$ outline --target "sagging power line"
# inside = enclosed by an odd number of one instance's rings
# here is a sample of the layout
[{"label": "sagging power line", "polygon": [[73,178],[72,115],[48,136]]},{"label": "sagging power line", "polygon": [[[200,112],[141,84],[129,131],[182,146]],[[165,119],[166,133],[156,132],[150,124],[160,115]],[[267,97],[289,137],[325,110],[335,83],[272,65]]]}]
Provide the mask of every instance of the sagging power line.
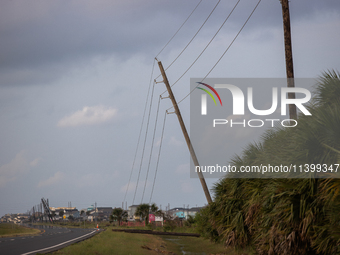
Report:
[{"label": "sagging power line", "polygon": [[[230,48],[237,38],[255,11],[261,1],[259,0],[255,7],[241,28],[227,48],[214,65],[205,76],[202,81],[207,77],[218,64]],[[237,1],[237,2],[227,17],[214,35],[209,42],[195,60],[189,67],[171,87],[175,85],[197,61],[214,39],[217,35],[237,6],[240,0]],[[138,183],[140,178],[142,164],[149,125],[149,121],[151,112],[152,101],[154,90],[154,86],[153,86],[151,99],[146,130],[140,166],[134,195],[133,202],[134,203],[138,187]],[[149,159],[145,182],[141,201],[143,201],[145,193],[148,176],[149,176],[150,164],[152,156],[154,140],[156,130],[158,114],[159,110],[159,100],[158,104],[157,113],[155,123],[154,131]],[[180,103],[188,97],[192,91],[189,94],[178,102],[172,100],[174,105],[166,111],[164,119],[161,139],[161,143],[162,143],[164,132],[166,116],[169,109],[175,108],[175,112],[177,116],[180,116],[178,105]],[[181,125],[184,135],[186,139],[189,150],[193,158],[195,165],[198,165],[198,162],[193,150],[189,137],[185,135],[182,125]],[[209,203],[212,201],[207,187],[204,179],[203,175],[199,177],[208,202]],[[161,149],[161,145],[160,145],[154,179],[150,199],[150,203],[152,198],[154,190],[157,173],[159,162]],[[181,52],[171,63],[167,68],[169,68],[179,57],[186,49],[198,33],[198,31],[186,46]],[[166,83],[167,79],[165,74],[165,70],[162,71],[163,66],[162,66],[160,61],[157,60],[163,77],[163,82]],[[220,1],[218,1],[214,8],[199,30],[200,30],[216,8]],[[170,40],[157,55],[158,56],[165,48],[170,42],[179,30],[175,34]],[[180,28],[181,28],[191,15],[196,9],[201,2],[199,3],[192,12]],[[168,90],[170,98],[175,99],[170,88],[170,91]],[[129,182],[130,184],[131,175]],[[183,125],[184,123],[182,119]],[[126,195],[124,199],[125,201]]]},{"label": "sagging power line", "polygon": [[[209,46],[211,43],[215,38],[227,21],[236,8],[240,1],[241,0],[238,0],[233,8],[227,17],[217,31],[205,47],[197,57],[192,63],[185,71],[171,86],[172,88],[177,82],[182,79],[183,77],[192,67],[202,55]],[[167,91],[165,91],[161,94],[163,94]]]},{"label": "sagging power line", "polygon": [[158,171],[159,162],[160,158],[162,145],[164,134],[166,119],[166,117],[168,113],[166,110],[165,113],[163,123],[162,131],[160,141],[158,156],[156,165],[154,178],[151,192],[150,196],[149,205],[151,202],[154,190],[156,179]]},{"label": "sagging power line", "polygon": [[155,137],[157,124],[158,118],[159,109],[160,105],[161,96],[160,95],[158,102],[158,104],[157,109],[155,122],[153,135],[152,139],[151,146],[150,154],[148,162],[147,172],[145,180],[144,187],[142,195],[141,202],[142,204],[144,196],[147,183],[148,176],[149,174],[150,166],[153,150],[154,141]]},{"label": "sagging power line", "polygon": [[150,92],[150,89],[152,84],[152,80],[154,69],[155,61],[154,59],[153,64],[150,79],[147,95],[145,104],[144,109],[141,125],[138,138],[137,144],[134,157],[132,166],[128,183],[125,193],[123,202],[126,201],[126,198],[129,187],[131,180],[134,167],[136,159],[139,146],[141,135],[143,127],[147,105]]},{"label": "sagging power line", "polygon": [[142,167],[144,155],[146,143],[148,132],[149,123],[150,119],[153,97],[154,92],[155,82],[153,82],[152,91],[150,99],[150,104],[148,117],[146,127],[145,137],[143,145],[142,154],[140,164],[137,181],[136,184],[133,200],[132,204],[134,204],[135,199],[138,187],[139,180]]},{"label": "sagging power line", "polygon": [[[226,49],[220,57],[209,71],[204,77],[201,81],[202,83],[207,77],[213,70],[218,64],[228,51],[235,41],[246,25],[257,8],[261,1],[261,0],[258,1],[258,2],[246,20],[243,25],[234,38]],[[189,92],[186,96],[179,101],[178,102],[177,104],[179,104],[187,98],[195,89],[195,88]],[[166,110],[168,110],[174,107],[170,107],[170,108]]]},{"label": "sagging power line", "polygon": [[200,1],[193,10],[190,14],[178,29],[170,39],[164,46],[161,50],[156,56],[156,58],[160,55],[163,50],[164,50],[177,34],[182,28],[187,21],[188,21],[191,16],[195,11],[200,4],[201,4],[202,0],[200,0]]}]

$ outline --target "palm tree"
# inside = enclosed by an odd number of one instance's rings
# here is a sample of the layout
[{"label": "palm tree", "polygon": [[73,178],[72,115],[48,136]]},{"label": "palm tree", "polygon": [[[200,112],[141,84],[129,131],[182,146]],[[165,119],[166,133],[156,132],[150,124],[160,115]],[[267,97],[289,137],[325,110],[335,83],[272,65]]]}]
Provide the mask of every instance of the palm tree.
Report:
[{"label": "palm tree", "polygon": [[[339,245],[340,241],[340,186],[339,175],[334,168],[332,172],[312,171],[292,174],[288,172],[284,177],[290,178],[252,179],[229,178],[241,176],[231,175],[220,180],[214,187],[214,201],[198,214],[198,221],[199,229],[207,236],[216,241],[222,241],[231,246],[244,246],[252,244],[259,254],[336,254],[340,253]],[[340,162],[340,74],[334,71],[330,71],[320,76],[314,99],[308,107],[313,116],[300,116],[297,128],[278,128],[266,132],[259,143],[251,144],[243,151],[242,155],[233,158],[232,164],[238,167],[248,165],[296,165],[313,164],[335,168]]]},{"label": "palm tree", "polygon": [[114,208],[112,212],[112,215],[109,217],[113,220],[119,221],[118,222],[120,227],[122,220],[126,219],[128,215],[127,216],[127,211],[126,211],[121,208]]},{"label": "palm tree", "polygon": [[159,210],[159,209],[155,203],[153,203],[152,205],[151,203],[150,209],[150,213],[154,214],[158,216],[161,216],[162,214],[161,210]]},{"label": "palm tree", "polygon": [[149,204],[143,203],[145,204],[140,204],[136,209],[135,216],[141,217],[139,218],[143,220],[145,220],[145,225],[147,225],[148,224],[150,208]]}]

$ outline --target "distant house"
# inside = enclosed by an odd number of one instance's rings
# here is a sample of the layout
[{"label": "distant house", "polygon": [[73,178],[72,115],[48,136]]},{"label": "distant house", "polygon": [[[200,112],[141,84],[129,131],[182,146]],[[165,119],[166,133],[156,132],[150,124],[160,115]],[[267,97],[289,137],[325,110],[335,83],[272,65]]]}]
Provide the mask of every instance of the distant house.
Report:
[{"label": "distant house", "polygon": [[112,213],[113,208],[111,207],[97,207],[95,210],[94,208],[89,210],[89,208],[87,209],[88,215],[86,216],[82,216],[87,218],[87,220],[92,221],[96,219],[100,221],[105,221],[109,220],[110,216]]},{"label": "distant house", "polygon": [[136,218],[135,213],[137,209],[137,207],[140,205],[132,205],[128,207],[128,221],[133,221],[135,220],[140,218],[138,217],[137,216]]},{"label": "distant house", "polygon": [[59,217],[59,214],[62,210],[64,214],[67,220],[68,219],[70,215],[71,216],[75,219],[80,217],[80,213],[79,212],[76,208],[77,207],[50,207],[50,211],[55,214],[55,218],[56,220],[63,219]]},{"label": "distant house", "polygon": [[203,207],[198,207],[186,208],[178,207],[169,210],[168,213],[171,217],[182,219],[187,219],[189,215],[190,216],[195,217],[196,213],[200,211]]},{"label": "distant house", "polygon": [[186,209],[185,208],[177,207],[175,208],[173,208],[168,211],[169,216],[176,218],[183,219],[185,219],[186,214],[185,213]]},{"label": "distant house", "polygon": [[76,209],[66,209],[65,212],[66,217],[69,217],[71,214],[74,218],[78,218],[79,216],[80,215],[78,210]]},{"label": "distant house", "polygon": [[0,223],[5,222],[9,222],[13,223],[18,224],[25,222],[27,222],[29,220],[30,216],[29,214],[17,213],[19,214],[6,214],[6,215],[1,217],[0,219]]},{"label": "distant house", "polygon": [[102,220],[109,220],[110,215],[112,214],[113,208],[111,207],[97,207],[98,216],[97,214],[97,216]]}]

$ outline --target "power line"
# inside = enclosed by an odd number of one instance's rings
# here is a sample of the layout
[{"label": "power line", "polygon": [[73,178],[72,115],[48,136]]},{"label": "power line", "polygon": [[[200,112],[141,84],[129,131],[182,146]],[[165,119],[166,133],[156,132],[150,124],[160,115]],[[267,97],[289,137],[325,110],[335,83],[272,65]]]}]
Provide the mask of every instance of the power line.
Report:
[{"label": "power line", "polygon": [[249,16],[237,34],[226,50],[224,52],[215,64],[207,74],[204,78],[203,80],[208,76],[217,65],[227,52],[236,39],[250,19],[253,14],[257,8],[261,1],[261,0],[258,1],[258,2]]},{"label": "power line", "polygon": [[171,67],[174,62],[176,62],[176,61],[182,54],[184,52],[194,39],[203,27],[217,7],[221,0],[219,0],[203,23],[189,42],[179,54],[170,64],[165,70],[166,70],[170,67]]},{"label": "power line", "polygon": [[[147,103],[147,99],[146,101],[143,115],[141,127],[139,134],[138,140],[135,153],[133,162],[129,179],[126,191],[124,196],[124,200],[122,201],[126,201],[126,198],[129,187],[131,181],[133,170],[134,167],[137,154],[141,136],[142,129],[144,122],[146,110]],[[157,55],[156,57],[164,50],[185,24],[196,10],[201,3],[203,1],[201,0],[199,2],[179,28],[175,33],[165,45]],[[151,77],[150,79],[150,83],[148,91],[147,98],[148,100],[150,90],[152,77],[153,75],[155,61],[154,59]],[[135,200],[136,190],[135,193],[133,201]],[[138,180],[137,182],[137,187],[138,185]],[[139,174],[140,176],[140,172],[139,170]],[[138,178],[139,180],[139,175]]]},{"label": "power line", "polygon": [[200,4],[201,4],[202,0],[200,0],[200,1],[193,10],[187,18],[182,24],[179,28],[171,38],[165,45],[161,50],[156,56],[157,58],[158,56],[167,46],[177,34],[181,29],[187,21],[195,11]]},{"label": "power line", "polygon": [[138,150],[141,136],[143,126],[145,117],[146,110],[147,108],[147,104],[149,96],[151,86],[152,82],[152,78],[154,70],[155,62],[155,60],[154,60],[152,69],[151,74],[148,91],[145,104],[144,111],[142,119],[141,127],[140,130],[137,144],[136,148],[133,162],[129,179],[128,183],[124,197],[124,200],[122,201],[126,201],[126,198],[129,187],[131,180],[132,175]]},{"label": "power line", "polygon": [[155,173],[154,178],[152,189],[150,197],[149,204],[151,203],[153,193],[156,179],[157,174],[158,170],[159,161],[161,152],[162,145],[164,134],[165,125],[166,121],[167,111],[165,111],[165,114],[163,122],[163,126],[161,136],[159,148],[158,156],[157,160]]},{"label": "power line", "polygon": [[134,195],[132,204],[134,204],[135,199],[138,187],[139,180],[142,166],[143,160],[145,149],[146,141],[147,139],[148,129],[150,118],[152,105],[153,93],[154,93],[155,81],[154,81],[151,95],[150,102],[149,112],[148,116],[146,129],[144,142],[143,147],[141,159],[140,164],[138,176],[136,186]]},{"label": "power line", "polygon": [[[206,78],[212,71],[217,65],[227,52],[235,41],[245,26],[248,22],[251,17],[257,8],[261,1],[261,0],[258,1],[258,2],[249,16],[237,34],[227,48],[221,56],[210,70],[201,81],[202,83]],[[189,94],[188,94],[177,103],[178,104],[179,104],[183,101],[194,91],[196,87],[194,89],[189,92]],[[170,107],[168,110],[172,108],[174,107]]]},{"label": "power line", "polygon": [[[124,202],[125,201],[127,193],[131,179],[134,166],[137,153],[139,145],[142,129],[143,124],[144,122],[144,118],[146,110],[147,100],[146,102],[143,117],[143,119],[139,135],[137,146],[136,150],[132,167],[130,175],[128,184],[124,198]],[[199,2],[186,19],[178,29],[175,33],[156,56],[157,57],[168,45],[181,29],[198,7],[201,4],[202,0],[199,1]],[[134,202],[140,174],[140,168],[137,181],[136,188],[133,200],[133,204]],[[141,154],[144,154],[145,142],[144,143],[143,153]],[[142,199],[143,200],[144,193],[145,191],[145,186],[144,189]],[[153,66],[152,72],[153,74],[154,67],[154,61]],[[149,168],[148,166],[148,170],[147,175],[148,177]],[[148,94],[147,99],[149,95],[149,90],[148,92]],[[151,109],[151,103],[150,105],[150,111]],[[157,117],[158,115],[158,109],[157,111]],[[149,85],[149,89],[150,91],[150,87]],[[150,113],[149,111],[149,115],[150,117]],[[151,81],[150,84],[151,86]],[[159,105],[158,108],[159,110]],[[157,119],[156,122],[157,124]],[[146,136],[145,139],[146,141]],[[150,156],[151,158],[151,153]],[[150,166],[150,161],[149,164]]]},{"label": "power line", "polygon": [[[193,62],[186,70],[171,86],[172,87],[186,74],[197,61],[209,46],[214,39],[220,31],[233,12],[236,8],[240,1],[240,0],[237,1],[237,2],[227,17],[217,31],[214,35],[209,42],[198,56]],[[165,91],[161,94],[163,94],[167,91]]]},{"label": "power line", "polygon": [[142,195],[141,204],[143,201],[143,200],[145,192],[148,176],[150,168],[150,164],[152,156],[154,142],[156,130],[158,118],[159,109],[160,105],[161,96],[160,96],[158,101],[158,105],[157,110],[155,122],[153,135],[151,147],[149,159],[148,164],[147,172]]}]

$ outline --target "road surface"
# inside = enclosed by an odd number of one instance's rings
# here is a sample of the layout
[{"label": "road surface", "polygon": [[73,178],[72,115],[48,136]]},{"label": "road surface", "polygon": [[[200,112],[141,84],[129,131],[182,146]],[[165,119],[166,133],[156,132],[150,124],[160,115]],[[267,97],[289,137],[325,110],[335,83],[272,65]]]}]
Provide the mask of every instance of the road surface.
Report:
[{"label": "road surface", "polygon": [[42,230],[41,234],[34,236],[26,236],[16,237],[0,238],[0,255],[29,255],[39,253],[45,253],[51,251],[60,249],[69,245],[89,238],[98,233],[97,229],[66,228],[63,228],[51,226],[39,226]]}]

